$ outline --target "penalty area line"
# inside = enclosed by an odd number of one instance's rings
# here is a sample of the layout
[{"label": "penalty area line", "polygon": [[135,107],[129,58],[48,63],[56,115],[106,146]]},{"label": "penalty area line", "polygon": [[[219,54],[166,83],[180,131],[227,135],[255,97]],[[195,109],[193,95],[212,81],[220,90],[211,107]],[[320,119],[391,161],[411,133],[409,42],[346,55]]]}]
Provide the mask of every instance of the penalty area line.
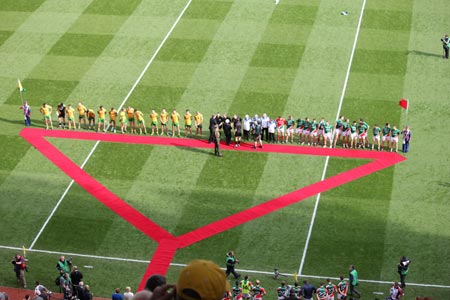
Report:
[{"label": "penalty area line", "polygon": [[[188,1],[171,27],[165,36],[156,50],[153,54],[140,74],[133,85],[128,93],[118,108],[119,111],[125,104],[145,74],[148,69],[151,65],[159,52],[171,34],[190,5],[193,0],[188,0]],[[56,212],[58,208],[62,202],[73,185],[75,180],[71,180],[70,182],[57,203],[33,240],[29,248],[29,249],[33,249],[37,241]],[[98,139],[93,147],[84,161],[80,168],[83,169],[83,168],[89,160],[95,151],[98,146],[100,142]],[[109,130],[109,124],[107,128]]]},{"label": "penalty area line", "polygon": [[[107,256],[93,255],[84,254],[67,252],[54,251],[38,249],[27,249],[27,251],[34,253],[52,254],[59,255],[79,257],[85,258],[107,260],[114,261],[127,262],[148,264],[151,261],[147,260],[125,258],[111,257]],[[450,286],[444,285],[429,284],[413,283],[408,282],[409,287],[410,286],[450,289]],[[273,275],[274,272],[246,269],[236,269],[237,271],[245,273],[267,275]],[[381,284],[392,285],[394,281],[381,281],[375,280],[359,279],[360,282],[372,283],[377,284]],[[329,278],[335,280],[340,280],[336,277],[327,276],[307,275],[301,275],[302,278],[323,279]],[[0,245],[0,249],[19,251],[23,250],[21,247],[7,246]],[[171,263],[170,266],[180,267],[184,267],[188,264],[180,263]],[[280,275],[287,277],[293,277],[295,274],[287,273],[280,273]]]}]

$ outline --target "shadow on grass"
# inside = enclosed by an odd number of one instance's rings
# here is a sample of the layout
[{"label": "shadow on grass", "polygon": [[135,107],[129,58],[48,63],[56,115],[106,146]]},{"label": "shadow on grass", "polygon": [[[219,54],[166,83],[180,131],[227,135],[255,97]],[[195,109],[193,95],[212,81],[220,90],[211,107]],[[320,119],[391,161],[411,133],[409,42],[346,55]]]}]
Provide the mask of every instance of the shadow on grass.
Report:
[{"label": "shadow on grass", "polygon": [[421,51],[413,50],[412,51],[408,51],[408,54],[412,54],[416,55],[432,57],[441,57],[441,58],[444,56],[434,53],[430,53]]}]

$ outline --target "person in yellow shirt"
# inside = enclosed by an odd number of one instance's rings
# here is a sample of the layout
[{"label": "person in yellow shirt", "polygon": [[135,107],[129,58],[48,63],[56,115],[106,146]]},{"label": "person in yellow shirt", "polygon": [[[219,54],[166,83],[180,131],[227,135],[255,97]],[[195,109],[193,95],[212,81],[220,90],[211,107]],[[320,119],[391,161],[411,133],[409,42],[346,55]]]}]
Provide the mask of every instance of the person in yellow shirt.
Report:
[{"label": "person in yellow shirt", "polygon": [[158,115],[155,111],[154,109],[153,109],[150,115],[151,124],[151,128],[152,130],[151,135],[154,135],[156,129],[156,135],[158,135],[158,128],[157,123],[158,119]]},{"label": "person in yellow shirt", "polygon": [[174,109],[171,115],[172,125],[172,135],[175,136],[175,131],[177,132],[177,136],[180,137],[180,131],[179,124],[180,116],[178,112]]},{"label": "person in yellow shirt", "polygon": [[191,136],[192,134],[192,116],[189,110],[190,109],[186,109],[186,112],[184,116],[185,126],[185,136],[188,137],[188,134],[189,132]]},{"label": "person in yellow shirt", "polygon": [[168,135],[168,129],[167,125],[168,119],[168,114],[165,109],[163,109],[160,115],[161,129],[161,135],[165,134]]},{"label": "person in yellow shirt", "polygon": [[87,121],[87,110],[86,106],[83,105],[82,102],[79,102],[77,108],[79,114],[78,123],[78,129],[81,129],[81,121],[83,120],[84,127],[85,129],[87,125],[86,119]]},{"label": "person in yellow shirt", "polygon": [[89,108],[87,111],[88,123],[88,127],[89,131],[91,129],[95,129],[95,112],[94,110]]},{"label": "person in yellow shirt", "polygon": [[124,108],[122,108],[119,114],[119,117],[121,125],[121,132],[122,134],[126,133],[127,127],[127,116],[126,109]]},{"label": "person in yellow shirt", "polygon": [[97,110],[98,116],[98,125],[97,132],[100,131],[102,124],[103,126],[103,131],[106,132],[106,120],[105,122],[106,117],[106,113],[107,113],[106,109],[102,106],[100,106],[98,112]]},{"label": "person in yellow shirt", "polygon": [[76,130],[76,125],[74,119],[75,109],[69,104],[66,109],[66,113],[68,118],[68,129],[70,130],[72,127],[73,125],[73,129]]},{"label": "person in yellow shirt", "polygon": [[195,125],[196,129],[196,134],[197,136],[200,132],[200,135],[202,135],[202,128],[203,120],[203,116],[198,110],[194,116]]},{"label": "person in yellow shirt", "polygon": [[52,111],[52,107],[49,105],[45,103],[44,102],[42,106],[40,109],[41,114],[43,115],[45,124],[46,126],[46,130],[50,129],[53,129],[51,115]]},{"label": "person in yellow shirt", "polygon": [[126,110],[128,117],[128,122],[130,126],[130,130],[132,134],[135,133],[136,133],[135,114],[134,113],[135,111],[133,107],[128,106]]},{"label": "person in yellow shirt", "polygon": [[140,111],[137,109],[135,109],[135,114],[138,126],[141,135],[142,133],[142,129],[144,129],[144,134],[147,134],[144,118],[144,114]]},{"label": "person in yellow shirt", "polygon": [[110,120],[109,121],[109,125],[111,128],[111,132],[116,132],[116,118],[118,114],[116,110],[112,107],[111,108],[109,112],[109,116]]}]

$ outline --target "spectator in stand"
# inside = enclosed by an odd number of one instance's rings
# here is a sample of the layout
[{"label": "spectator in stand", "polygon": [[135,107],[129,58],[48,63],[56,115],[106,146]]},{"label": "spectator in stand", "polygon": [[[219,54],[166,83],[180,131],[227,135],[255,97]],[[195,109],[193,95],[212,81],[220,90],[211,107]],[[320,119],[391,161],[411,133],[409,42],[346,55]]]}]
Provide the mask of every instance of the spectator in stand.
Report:
[{"label": "spectator in stand", "polygon": [[40,298],[44,300],[48,300],[50,298],[51,294],[51,292],[43,285],[38,281],[36,281],[35,294],[35,295],[40,297]]},{"label": "spectator in stand", "polygon": [[82,300],[91,300],[93,299],[93,295],[90,290],[90,286],[88,285],[86,285],[84,291],[84,299],[79,299]]},{"label": "spectator in stand", "polygon": [[61,256],[56,265],[56,267],[61,273],[61,271],[64,273],[70,273],[72,264],[72,260],[71,257],[68,261],[64,256]]},{"label": "spectator in stand", "polygon": [[60,290],[63,294],[64,295],[64,299],[70,299],[72,295],[72,286],[69,275],[68,273],[63,273],[65,272],[61,271],[62,275],[60,278]]},{"label": "spectator in stand", "polygon": [[152,297],[153,293],[156,288],[161,286],[166,285],[166,279],[163,275],[155,274],[148,278],[146,284],[144,288],[144,290],[137,292],[134,296],[133,300],[148,300]]},{"label": "spectator in stand", "polygon": [[0,292],[0,300],[9,300],[9,297],[7,293],[5,292]]},{"label": "spectator in stand", "polygon": [[70,275],[71,281],[73,285],[74,286],[80,285],[79,284],[83,278],[83,274],[79,271],[77,266],[75,266],[74,265],[73,270]]},{"label": "spectator in stand", "polygon": [[120,292],[120,288],[116,288],[114,293],[112,295],[112,300],[124,300],[123,296]]},{"label": "spectator in stand", "polygon": [[16,275],[17,281],[19,283],[25,288],[27,287],[26,283],[25,272],[27,268],[26,266],[24,257],[19,254],[16,254],[12,262],[12,263],[14,266],[14,271]]},{"label": "spectator in stand", "polygon": [[[204,300],[221,300],[223,295],[231,289],[226,278],[226,274],[214,262],[203,260],[194,260],[182,270],[179,276],[176,288],[177,299],[182,300],[195,300],[199,299]],[[153,297],[156,299],[161,300],[161,297]],[[157,294],[155,290],[155,295]]]},{"label": "spectator in stand", "polygon": [[126,287],[125,289],[125,293],[123,294],[124,300],[129,300],[133,299],[134,295],[135,294],[131,292],[131,288],[130,287]]},{"label": "spectator in stand", "polygon": [[79,285],[74,285],[74,297],[75,295],[78,299],[83,300],[85,297],[86,292],[85,288],[84,283],[85,282],[81,281],[77,284]]}]

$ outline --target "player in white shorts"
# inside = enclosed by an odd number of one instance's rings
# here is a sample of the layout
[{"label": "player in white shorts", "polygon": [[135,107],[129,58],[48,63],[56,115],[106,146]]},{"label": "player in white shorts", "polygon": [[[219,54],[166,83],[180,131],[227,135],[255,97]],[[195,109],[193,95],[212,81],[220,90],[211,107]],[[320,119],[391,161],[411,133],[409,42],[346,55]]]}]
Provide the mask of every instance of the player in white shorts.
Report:
[{"label": "player in white shorts", "polygon": [[375,124],[372,130],[373,136],[372,141],[372,145],[371,149],[374,150],[375,142],[377,145],[378,151],[380,151],[380,138],[381,128],[377,125],[379,124]]},{"label": "player in white shorts", "polygon": [[382,130],[382,135],[381,150],[385,149],[384,148],[384,143],[386,142],[388,148],[390,144],[390,130],[391,132],[390,124],[388,123],[386,123]]},{"label": "player in white shorts", "polygon": [[330,122],[326,122],[323,127],[322,138],[323,136],[323,146],[324,148],[327,147],[327,142],[329,142],[329,145],[331,148],[332,144],[332,126],[328,123]]},{"label": "player in white shorts", "polygon": [[311,123],[308,117],[305,118],[305,119],[303,131],[303,139],[302,146],[307,141],[309,146],[309,142],[311,131]]},{"label": "player in white shorts", "polygon": [[344,116],[339,116],[341,117],[337,120],[336,121],[336,125],[335,125],[333,146],[335,148],[338,141],[342,133],[342,123],[344,120]]}]

